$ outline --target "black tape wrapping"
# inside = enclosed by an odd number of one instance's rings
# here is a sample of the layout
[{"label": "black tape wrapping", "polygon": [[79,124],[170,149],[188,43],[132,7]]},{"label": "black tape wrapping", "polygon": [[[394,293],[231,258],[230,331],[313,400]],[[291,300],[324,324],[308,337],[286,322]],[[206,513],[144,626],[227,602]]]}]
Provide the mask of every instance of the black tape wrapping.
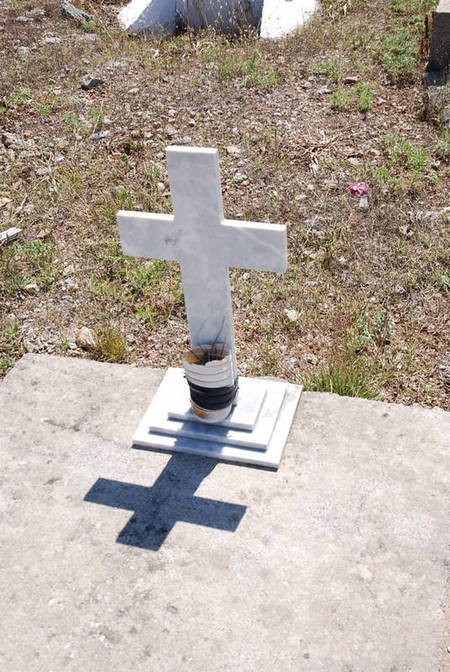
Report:
[{"label": "black tape wrapping", "polygon": [[220,410],[225,408],[233,402],[238,391],[238,378],[236,378],[234,384],[231,386],[216,388],[205,388],[192,383],[188,380],[191,400],[200,407],[206,410]]}]

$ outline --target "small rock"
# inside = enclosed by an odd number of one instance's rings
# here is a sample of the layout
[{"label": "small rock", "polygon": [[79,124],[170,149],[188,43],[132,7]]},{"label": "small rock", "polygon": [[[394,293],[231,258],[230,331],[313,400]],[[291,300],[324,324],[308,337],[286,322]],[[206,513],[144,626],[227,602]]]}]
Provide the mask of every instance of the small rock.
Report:
[{"label": "small rock", "polygon": [[325,87],[319,87],[321,88],[317,89],[317,94],[322,95],[324,95],[331,94],[333,90],[328,87],[324,86]]},{"label": "small rock", "polygon": [[79,22],[84,22],[92,20],[94,16],[83,10],[79,9],[67,0],[61,0],[61,11],[63,15],[67,17],[75,20]]},{"label": "small rock", "polygon": [[128,90],[128,93],[133,94],[138,94],[140,90],[139,87],[133,87]]},{"label": "small rock", "polygon": [[284,309],[284,313],[290,322],[294,322],[298,320],[300,316],[300,314],[297,310],[293,309]]},{"label": "small rock", "polygon": [[97,340],[94,331],[90,328],[86,327],[82,327],[75,333],[75,342],[78,347],[84,350],[89,351],[95,351],[97,347]]},{"label": "small rock", "polygon": [[239,184],[240,183],[241,183],[248,179],[247,175],[238,171],[238,172],[235,173],[234,178],[234,182]]},{"label": "small rock", "polygon": [[355,157],[349,157],[347,160],[351,165],[356,166],[360,165],[360,163],[361,163],[359,159]]},{"label": "small rock", "polygon": [[28,293],[30,294],[34,294],[38,293],[39,289],[38,285],[35,283],[29,283],[24,286],[24,290]]},{"label": "small rock", "polygon": [[0,197],[0,208],[4,207],[13,201],[11,199],[7,197]]},{"label": "small rock", "polygon": [[406,295],[407,293],[406,289],[402,286],[400,285],[396,285],[394,289],[396,294],[401,295]]},{"label": "small rock", "polygon": [[34,20],[30,17],[22,16],[18,16],[15,20],[15,22],[20,23],[28,23],[33,21]]},{"label": "small rock", "polygon": [[177,130],[172,126],[171,125],[167,125],[165,129],[165,134],[170,137],[172,137],[176,135],[177,134]]},{"label": "small rock", "polygon": [[102,130],[95,132],[91,135],[91,139],[95,140],[99,140],[103,139],[107,137],[111,134],[111,130]]},{"label": "small rock", "polygon": [[35,9],[31,9],[28,13],[29,16],[33,18],[38,18],[46,16],[47,12],[45,9],[39,8],[33,8]]},{"label": "small rock", "polygon": [[21,150],[34,149],[35,146],[33,140],[24,140],[17,135],[7,132],[6,132],[1,135],[1,140],[5,147],[16,151]]},{"label": "small rock", "polygon": [[162,182],[158,182],[157,184],[157,188],[159,192],[164,192],[165,190],[165,184]]},{"label": "small rock", "polygon": [[84,90],[91,90],[99,87],[104,84],[104,80],[90,76],[91,75],[87,75],[82,78],[82,79],[80,83],[81,88]]},{"label": "small rock", "polygon": [[359,203],[358,205],[359,209],[364,210],[368,210],[369,208],[369,204],[368,197],[365,195],[359,199]]},{"label": "small rock", "polygon": [[18,238],[22,234],[22,229],[15,227],[11,227],[5,231],[0,231],[0,244],[6,244]]},{"label": "small rock", "polygon": [[410,238],[412,235],[412,231],[408,225],[401,225],[399,228],[399,232],[406,237]]},{"label": "small rock", "polygon": [[318,364],[318,360],[317,357],[310,353],[307,353],[303,354],[303,359],[308,363],[312,365],[316,365]]},{"label": "small rock", "polygon": [[98,38],[97,34],[93,33],[87,33],[83,35],[80,35],[78,39],[84,41],[84,42],[93,43],[97,42]]},{"label": "small rock", "polygon": [[235,145],[230,145],[226,147],[226,149],[227,153],[232,156],[236,156],[240,155],[241,151],[239,147]]},{"label": "small rock", "polygon": [[77,282],[74,278],[66,278],[64,281],[64,287],[67,291],[72,292],[76,292],[79,288],[79,286]]},{"label": "small rock", "polygon": [[45,37],[41,40],[41,44],[45,45],[46,44],[56,44],[61,42],[61,40],[59,37],[55,36],[48,36],[46,37]]},{"label": "small rock", "polygon": [[346,84],[356,84],[359,80],[360,79],[356,76],[348,76],[343,79],[343,83]]},{"label": "small rock", "polygon": [[125,66],[127,61],[123,60],[115,60],[117,61],[112,61],[105,64],[105,67],[109,70],[126,67]]},{"label": "small rock", "polygon": [[22,45],[18,47],[17,50],[18,53],[21,58],[27,58],[29,54],[30,50],[28,47]]},{"label": "small rock", "polygon": [[35,170],[37,176],[43,176],[48,174],[49,172],[50,174],[50,169],[47,167],[40,167]]}]

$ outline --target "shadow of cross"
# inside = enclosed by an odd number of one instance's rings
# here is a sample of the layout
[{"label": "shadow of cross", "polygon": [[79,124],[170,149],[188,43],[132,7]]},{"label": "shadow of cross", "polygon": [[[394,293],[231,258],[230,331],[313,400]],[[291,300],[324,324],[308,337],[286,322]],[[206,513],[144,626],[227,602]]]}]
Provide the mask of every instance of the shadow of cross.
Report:
[{"label": "shadow of cross", "polygon": [[173,455],[151,488],[144,486],[107,479],[99,478],[86,495],[84,501],[135,512],[117,537],[117,542],[128,545],[155,551],[161,547],[176,522],[186,522],[232,532],[236,530],[246,510],[246,506],[193,496],[203,480],[209,475],[217,464],[216,460],[180,455]]}]

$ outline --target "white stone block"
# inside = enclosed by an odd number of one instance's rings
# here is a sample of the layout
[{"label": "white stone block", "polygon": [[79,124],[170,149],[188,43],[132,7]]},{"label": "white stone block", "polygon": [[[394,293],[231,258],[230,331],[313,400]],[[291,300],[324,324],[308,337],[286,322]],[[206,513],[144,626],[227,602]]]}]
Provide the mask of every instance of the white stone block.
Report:
[{"label": "white stone block", "polygon": [[147,31],[156,34],[163,34],[172,35],[176,32],[177,24],[176,0],[133,0],[120,10],[118,17],[119,22],[122,27],[132,33],[138,33]]},{"label": "white stone block", "polygon": [[261,16],[263,0],[133,0],[119,12],[119,22],[126,29],[133,33],[146,32],[171,35],[180,27],[196,30],[209,27],[213,27],[222,32],[237,32],[250,26],[257,27]]},{"label": "white stone block", "polygon": [[273,39],[280,38],[301,27],[307,21],[317,8],[317,0],[264,0],[264,4],[262,12],[260,36],[264,38],[269,38]]}]

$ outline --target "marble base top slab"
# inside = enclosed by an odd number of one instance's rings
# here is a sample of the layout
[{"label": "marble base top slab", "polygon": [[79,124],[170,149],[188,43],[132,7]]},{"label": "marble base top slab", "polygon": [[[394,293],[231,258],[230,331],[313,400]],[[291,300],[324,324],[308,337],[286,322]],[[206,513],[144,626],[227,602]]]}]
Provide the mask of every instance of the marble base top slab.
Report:
[{"label": "marble base top slab", "polygon": [[[155,397],[163,408],[168,409],[168,419],[194,423],[206,424],[191,410],[189,388],[182,369],[174,368],[169,368],[166,373]],[[229,416],[219,424],[223,427],[250,431],[254,429],[257,420],[266,395],[266,389],[261,386],[256,387],[251,384],[251,379],[239,378],[239,389],[235,404]]]}]

